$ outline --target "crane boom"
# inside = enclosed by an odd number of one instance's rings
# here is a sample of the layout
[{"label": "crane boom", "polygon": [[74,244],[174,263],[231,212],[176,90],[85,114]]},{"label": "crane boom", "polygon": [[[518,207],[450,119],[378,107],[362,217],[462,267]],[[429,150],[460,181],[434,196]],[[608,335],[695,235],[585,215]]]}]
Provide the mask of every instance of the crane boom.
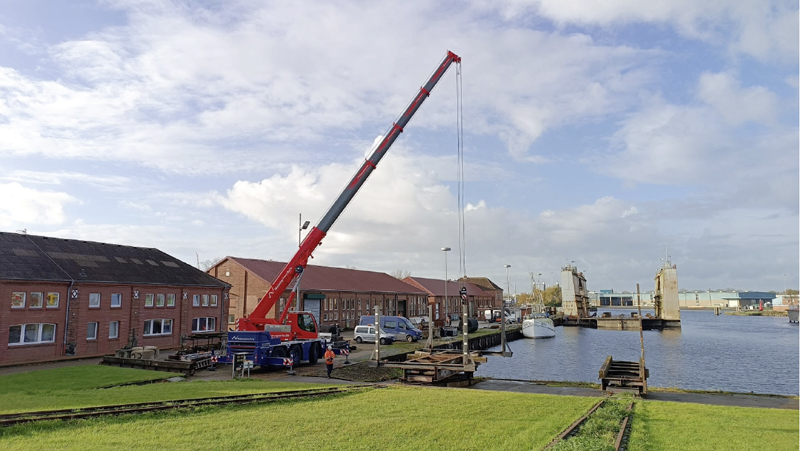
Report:
[{"label": "crane boom", "polygon": [[264,324],[275,323],[275,320],[266,319],[266,315],[273,307],[292,281],[304,271],[313,252],[320,243],[339,216],[350,202],[405,127],[442,77],[452,63],[460,64],[461,58],[453,52],[448,52],[425,84],[419,91],[369,157],[362,165],[317,225],[311,229],[296,253],[276,277],[271,286],[249,317],[237,322],[237,330],[261,330]]}]

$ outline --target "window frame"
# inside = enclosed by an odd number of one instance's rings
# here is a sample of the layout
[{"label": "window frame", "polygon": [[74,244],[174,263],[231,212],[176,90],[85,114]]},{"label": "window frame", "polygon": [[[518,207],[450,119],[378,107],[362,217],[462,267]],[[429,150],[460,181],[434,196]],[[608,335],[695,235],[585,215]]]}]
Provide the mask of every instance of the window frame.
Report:
[{"label": "window frame", "polygon": [[200,295],[198,294],[194,294],[192,300],[192,306],[195,307],[199,307],[200,305]]},{"label": "window frame", "polygon": [[[101,300],[102,298],[101,293],[89,293],[88,309],[89,308],[93,308],[91,309],[100,308],[101,306]],[[96,297],[96,305],[93,305],[93,299],[95,299]]]},{"label": "window frame", "polygon": [[[60,293],[58,292],[47,292],[46,296],[45,307],[49,309],[50,308],[59,308],[60,302]],[[54,295],[55,302],[54,305],[50,305],[51,294],[52,295]]]},{"label": "window frame", "polygon": [[166,307],[168,308],[172,307],[174,308],[176,304],[176,294],[172,293],[173,294],[167,294],[166,297]]},{"label": "window frame", "polygon": [[154,305],[154,294],[149,293],[151,294],[145,294],[145,298],[144,307],[147,308],[152,308]]},{"label": "window frame", "polygon": [[210,295],[210,306],[213,307],[217,307],[218,305],[218,295],[214,294]]},{"label": "window frame", "polygon": [[[44,305],[44,292],[29,292],[28,309],[42,309]],[[38,295],[38,305],[34,304],[35,295]]]},{"label": "window frame", "polygon": [[[112,293],[110,299],[110,307],[113,308],[121,308],[122,306],[122,299],[123,301],[122,293]],[[115,306],[115,296],[118,300],[118,302]]]},{"label": "window frame", "polygon": [[[153,318],[144,321],[143,333],[143,337],[155,337],[172,335],[173,328],[172,327],[173,323],[173,319],[169,318]],[[154,321],[158,321],[160,325],[160,332],[156,333],[152,333]],[[168,324],[169,332],[164,332],[164,329]],[[148,329],[148,322],[150,326]]]},{"label": "window frame", "polygon": [[[27,296],[27,292],[11,292],[11,303],[10,305],[11,309],[24,309],[26,305]],[[20,300],[20,295],[21,297],[21,303]],[[14,303],[17,302],[17,305]]]},{"label": "window frame", "polygon": [[204,307],[208,307],[209,305],[209,295],[207,294],[203,294],[201,300],[202,298],[202,302],[201,306]]},{"label": "window frame", "polygon": [[[216,319],[218,318],[211,316],[213,317],[197,317],[192,319],[192,333],[201,333],[216,332]],[[201,320],[205,323],[206,327],[205,329],[199,329]],[[209,319],[213,324],[212,328],[209,329],[208,327]]]},{"label": "window frame", "polygon": [[165,306],[165,294],[161,293],[157,294],[156,293],[155,303],[155,307],[160,308],[164,308]]},{"label": "window frame", "polygon": [[[56,335],[57,325],[54,323],[25,323],[23,324],[14,324],[9,326],[8,345],[11,346],[18,346],[55,343],[57,334]],[[28,328],[29,325],[37,325],[37,341],[25,341],[25,332]],[[49,340],[43,340],[42,338],[44,334],[45,326],[52,326],[52,338]],[[15,342],[11,342],[11,333],[14,328],[19,328],[19,340]]]},{"label": "window frame", "polygon": [[[99,322],[89,322],[87,325],[87,335],[86,337],[87,341],[96,341],[97,339],[99,326]],[[90,333],[93,331],[93,334]]]},{"label": "window frame", "polygon": [[[120,321],[110,321],[109,324],[109,334],[108,338],[111,339],[118,339],[119,337],[119,331]],[[112,336],[112,331],[114,327],[115,325],[116,330],[114,334]]]}]

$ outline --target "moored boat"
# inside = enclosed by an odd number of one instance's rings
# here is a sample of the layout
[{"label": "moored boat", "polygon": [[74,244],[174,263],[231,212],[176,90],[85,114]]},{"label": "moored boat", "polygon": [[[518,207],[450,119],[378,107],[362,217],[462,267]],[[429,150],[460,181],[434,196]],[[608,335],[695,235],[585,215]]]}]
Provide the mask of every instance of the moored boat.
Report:
[{"label": "moored boat", "polygon": [[522,333],[525,338],[531,338],[535,339],[540,338],[551,338],[555,336],[555,327],[553,321],[549,318],[543,315],[534,314],[534,315],[523,320],[522,327]]}]

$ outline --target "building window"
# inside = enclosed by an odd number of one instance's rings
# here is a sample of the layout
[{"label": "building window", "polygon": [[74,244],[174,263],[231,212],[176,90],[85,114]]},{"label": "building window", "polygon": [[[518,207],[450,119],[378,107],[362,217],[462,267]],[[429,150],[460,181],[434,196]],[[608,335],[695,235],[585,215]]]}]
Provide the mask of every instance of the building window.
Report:
[{"label": "building window", "polygon": [[96,340],[97,338],[98,323],[96,322],[90,322],[88,323],[87,332],[87,340]]},{"label": "building window", "polygon": [[175,294],[167,294],[166,297],[166,306],[169,307],[173,307],[175,306],[175,302],[176,296]]},{"label": "building window", "polygon": [[194,318],[192,321],[192,332],[208,332],[216,330],[216,318],[212,317],[203,317],[201,318]]},{"label": "building window", "polygon": [[200,306],[200,295],[196,294],[194,295],[193,296],[193,306],[196,307]]},{"label": "building window", "polygon": [[30,295],[29,308],[42,308],[43,304],[43,293],[41,292],[31,292]]},{"label": "building window", "polygon": [[109,323],[109,339],[114,339],[118,338],[119,334],[119,321],[113,321]]},{"label": "building window", "polygon": [[228,324],[235,324],[235,315],[228,315]]},{"label": "building window", "polygon": [[111,295],[111,307],[113,308],[117,308],[121,307],[122,301],[122,294],[120,293],[114,293],[112,294]]},{"label": "building window", "polygon": [[154,295],[152,294],[146,294],[145,297],[145,307],[153,307],[154,305]]},{"label": "building window", "polygon": [[211,295],[210,298],[210,304],[212,307],[216,307],[218,304],[218,295]]},{"label": "building window", "polygon": [[157,294],[156,297],[156,307],[164,307],[165,305],[165,295],[163,294]]},{"label": "building window", "polygon": [[205,307],[209,306],[209,295],[205,294],[203,295],[202,296],[202,306]]},{"label": "building window", "polygon": [[143,335],[146,336],[167,335],[171,335],[172,331],[172,319],[153,319],[144,321],[144,328]]},{"label": "building window", "polygon": [[100,306],[101,297],[100,293],[90,293],[89,296],[89,307],[92,308],[99,308]]},{"label": "building window", "polygon": [[48,292],[46,296],[46,307],[49,308],[58,308],[59,306],[59,293],[57,292]]},{"label": "building window", "polygon": [[12,292],[11,303],[11,308],[24,308],[26,299],[26,292]]},{"label": "building window", "polygon": [[53,343],[55,340],[55,335],[56,325],[45,323],[34,324],[12,325],[9,330],[9,345],[31,344],[40,343]]}]

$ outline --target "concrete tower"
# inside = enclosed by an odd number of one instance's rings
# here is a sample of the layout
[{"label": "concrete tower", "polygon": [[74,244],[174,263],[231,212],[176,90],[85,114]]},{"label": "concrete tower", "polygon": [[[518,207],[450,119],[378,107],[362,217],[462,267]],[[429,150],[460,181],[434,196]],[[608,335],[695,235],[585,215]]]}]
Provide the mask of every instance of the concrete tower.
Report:
[{"label": "concrete tower", "polygon": [[569,264],[561,269],[561,283],[562,305],[565,316],[588,317],[588,294],[586,286],[586,280],[582,272],[578,272],[576,267]]},{"label": "concrete tower", "polygon": [[678,287],[677,267],[666,257],[664,265],[660,268],[655,277],[654,304],[656,317],[660,318],[665,321],[663,326],[667,327],[680,328],[680,317]]}]

